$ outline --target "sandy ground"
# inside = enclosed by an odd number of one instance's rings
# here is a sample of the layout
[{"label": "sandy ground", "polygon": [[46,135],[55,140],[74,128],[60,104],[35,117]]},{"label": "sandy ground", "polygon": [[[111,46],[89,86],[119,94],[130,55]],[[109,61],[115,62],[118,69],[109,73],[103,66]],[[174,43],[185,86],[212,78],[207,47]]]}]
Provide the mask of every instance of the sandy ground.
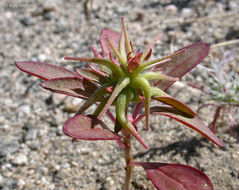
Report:
[{"label": "sandy ground", "polygon": [[[42,0],[32,1],[23,0],[15,1],[8,1],[2,0],[0,6],[0,113],[0,189],[7,190],[19,189],[30,190],[43,190],[47,189],[68,190],[121,190],[124,182],[124,154],[114,141],[108,142],[97,142],[79,141],[72,143],[70,139],[62,133],[62,124],[73,115],[65,111],[83,102],[78,99],[50,93],[39,86],[40,80],[19,71],[14,64],[14,60],[28,60],[41,61],[63,66],[69,69],[86,66],[86,64],[67,63],[61,59],[65,56],[93,56],[88,47],[93,44],[99,49],[98,39],[100,31],[104,28],[110,28],[120,32],[120,17],[125,16],[130,37],[135,47],[143,49],[160,31],[164,34],[153,50],[153,57],[160,57],[189,44],[198,41],[214,44],[239,39],[239,2],[235,0],[218,0],[180,1],[174,0],[150,1],[136,0],[94,1],[90,21],[85,18],[83,1],[72,0],[68,1],[56,0],[46,2]],[[151,120],[150,131],[146,133],[144,129],[144,122],[139,126],[141,134],[150,147],[147,151],[133,139],[133,147],[135,160],[164,162],[186,164],[198,168],[207,174],[214,185],[214,190],[239,190],[239,162],[238,125],[234,126],[233,135],[229,134],[229,122],[227,117],[218,119],[218,126],[217,135],[226,146],[222,150],[192,130],[166,118],[153,116]],[[196,110],[199,104],[202,93],[185,85],[187,81],[207,85],[207,73],[197,68],[174,87],[168,92]],[[132,190],[150,190],[154,188],[142,168],[135,168],[132,181]],[[235,51],[234,68],[238,69],[238,58],[239,48],[238,44],[230,44],[212,49],[209,57],[201,64],[207,66],[214,60],[216,54],[220,58],[224,51]],[[207,124],[212,120],[214,108],[210,107],[202,110],[199,114],[203,121]],[[239,123],[238,114],[235,109],[234,113],[235,122]]]}]

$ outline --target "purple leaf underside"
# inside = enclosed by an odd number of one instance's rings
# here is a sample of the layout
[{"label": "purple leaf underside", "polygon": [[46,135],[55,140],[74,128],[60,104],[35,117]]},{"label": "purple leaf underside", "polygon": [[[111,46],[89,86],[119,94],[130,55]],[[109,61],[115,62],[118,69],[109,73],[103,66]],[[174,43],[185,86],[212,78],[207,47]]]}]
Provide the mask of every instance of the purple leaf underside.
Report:
[{"label": "purple leaf underside", "polygon": [[158,115],[156,114],[161,115],[169,117],[189,127],[198,132],[204,136],[217,145],[221,147],[225,146],[223,144],[218,138],[208,127],[204,125],[202,121],[196,118],[179,111],[172,107],[162,106],[156,106],[151,108],[151,114]]},{"label": "purple leaf underside", "polygon": [[[164,63],[163,73],[169,76],[177,78],[181,78],[182,77],[197,65],[201,62],[202,62],[204,58],[208,55],[210,47],[210,45],[205,43],[199,42],[197,42],[183,48],[177,51],[185,50],[185,52],[177,55],[177,56],[170,58],[172,59],[165,64]],[[157,82],[156,85],[157,86],[163,90],[165,90],[171,85],[175,82],[173,81],[162,81]]]},{"label": "purple leaf underside", "polygon": [[74,78],[68,77],[64,78],[57,78],[45,81],[40,84],[41,86],[42,87],[55,93],[58,93],[81,98],[85,99],[89,97],[96,89],[97,87],[92,83],[86,80],[87,79],[72,77]]},{"label": "purple leaf underside", "polygon": [[105,126],[105,125],[102,121],[98,120],[95,116],[75,115],[75,116],[67,120],[65,124],[64,123],[63,131],[66,135],[72,137],[73,139],[90,140],[119,140],[121,137],[113,132]]},{"label": "purple leaf underside", "polygon": [[154,185],[158,190],[213,190],[213,186],[211,182],[207,176],[204,173],[197,169],[186,165],[176,164],[170,164],[154,162],[150,163],[142,162],[132,162],[131,164],[135,166],[142,166],[145,170],[147,174],[147,175]]},{"label": "purple leaf underside", "polygon": [[108,42],[108,40],[109,38],[111,42],[114,47],[118,48],[120,37],[120,35],[114,31],[107,29],[105,29],[101,31],[100,38],[100,43],[102,50],[102,55],[103,57],[107,57],[108,56],[111,51],[112,53],[112,48],[110,46]]},{"label": "purple leaf underside", "polygon": [[22,71],[27,73],[38,77],[44,80],[47,80],[55,78],[72,77],[79,77],[79,75],[71,71],[61,67],[45,63],[40,62],[28,61],[24,61],[22,62],[15,62],[16,66]]}]

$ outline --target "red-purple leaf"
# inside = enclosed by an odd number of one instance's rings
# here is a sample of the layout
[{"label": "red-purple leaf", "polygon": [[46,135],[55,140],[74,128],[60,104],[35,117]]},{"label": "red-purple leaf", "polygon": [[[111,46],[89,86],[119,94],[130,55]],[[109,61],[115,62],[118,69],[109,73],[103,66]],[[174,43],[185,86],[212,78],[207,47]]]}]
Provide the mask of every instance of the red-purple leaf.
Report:
[{"label": "red-purple leaf", "polygon": [[108,40],[109,38],[111,42],[114,47],[118,48],[120,37],[120,35],[114,31],[107,29],[105,29],[101,31],[100,38],[100,43],[102,50],[102,55],[103,57],[107,57],[108,56],[111,51],[112,53],[112,48],[110,46],[108,42]]},{"label": "red-purple leaf", "polygon": [[75,115],[75,116],[67,120],[63,128],[63,132],[67,135],[75,139],[88,140],[118,140],[122,137],[113,132],[109,129],[107,127],[103,122],[103,121],[97,119],[97,117],[92,115],[91,116],[79,115]]},{"label": "red-purple leaf", "polygon": [[25,61],[21,62],[15,62],[16,66],[22,71],[27,73],[38,77],[45,80],[56,78],[71,77],[80,77],[77,74],[64,68],[57,66],[45,63],[39,62],[28,61]]},{"label": "red-purple leaf", "polygon": [[142,166],[145,170],[147,174],[147,175],[154,185],[158,190],[213,190],[213,186],[211,182],[207,176],[204,173],[197,169],[186,165],[176,164],[171,164],[155,162],[150,163],[144,162],[132,162],[131,165],[136,166]]},{"label": "red-purple leaf", "polygon": [[198,115],[186,105],[181,102],[178,100],[170,96],[160,96],[156,97],[152,97],[152,99],[154,99],[164,103],[172,106],[183,112],[193,116],[194,116]]},{"label": "red-purple leaf", "polygon": [[58,78],[52,79],[45,81],[40,84],[41,86],[42,87],[46,89],[56,93],[65,94],[70,96],[79,97],[85,99],[87,98],[96,90],[97,86],[90,82],[85,79],[81,78],[71,77],[68,77],[64,78]]},{"label": "red-purple leaf", "polygon": [[150,109],[151,113],[151,114],[158,115],[156,114],[161,115],[169,117],[187,126],[200,133],[214,143],[219,146],[221,147],[225,146],[223,144],[218,138],[208,127],[204,125],[202,121],[196,118],[186,114],[172,107],[162,106],[155,106]]},{"label": "red-purple leaf", "polygon": [[[199,42],[197,42],[183,48],[177,51],[185,50],[185,52],[181,53],[176,56],[172,57],[170,61],[169,61],[164,64],[163,73],[169,76],[173,77],[180,78],[190,71],[192,69],[201,62],[202,62],[204,58],[208,55],[209,51],[210,45],[205,43]],[[162,80],[158,82],[157,81],[156,85],[163,90],[165,90],[171,85],[175,82],[171,81],[166,81]]]}]

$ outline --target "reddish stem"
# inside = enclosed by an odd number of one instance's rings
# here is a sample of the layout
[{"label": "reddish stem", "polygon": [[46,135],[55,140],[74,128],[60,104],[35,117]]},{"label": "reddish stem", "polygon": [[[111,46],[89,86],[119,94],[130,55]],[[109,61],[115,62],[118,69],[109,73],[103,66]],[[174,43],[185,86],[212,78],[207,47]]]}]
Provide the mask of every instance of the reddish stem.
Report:
[{"label": "reddish stem", "polygon": [[233,118],[231,113],[229,112],[230,128],[230,133],[231,137],[234,129],[234,118]]},{"label": "reddish stem", "polygon": [[126,170],[125,183],[124,190],[129,190],[130,188],[130,184],[133,168],[134,167],[130,164],[133,160],[133,158],[131,150],[131,139],[130,139],[131,137],[130,132],[129,134],[126,130],[122,129],[122,132],[125,136],[123,140],[123,141],[125,144],[126,145],[124,150],[125,152]]},{"label": "reddish stem", "polygon": [[106,112],[106,113],[113,123],[115,123],[116,120],[114,116],[110,110],[108,109]]},{"label": "reddish stem", "polygon": [[137,104],[135,110],[134,110],[132,118],[135,119],[137,116],[141,108],[142,104],[142,102],[141,102]]},{"label": "reddish stem", "polygon": [[216,123],[217,119],[219,116],[220,112],[222,108],[223,107],[218,106],[216,109],[214,116],[214,118],[212,122],[212,130],[215,134],[216,130]]}]

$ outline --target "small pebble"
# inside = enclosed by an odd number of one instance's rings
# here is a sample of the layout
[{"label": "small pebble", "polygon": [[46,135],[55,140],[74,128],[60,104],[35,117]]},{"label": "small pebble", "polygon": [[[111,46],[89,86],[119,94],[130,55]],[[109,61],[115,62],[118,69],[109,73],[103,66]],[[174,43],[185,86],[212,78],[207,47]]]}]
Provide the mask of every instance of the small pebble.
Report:
[{"label": "small pebble", "polygon": [[33,18],[27,17],[25,18],[24,18],[20,20],[21,24],[23,24],[25,26],[31,26],[35,24],[35,20]]},{"label": "small pebble", "polygon": [[182,15],[187,17],[192,16],[192,9],[190,8],[183,8],[182,11]]},{"label": "small pebble", "polygon": [[83,100],[79,98],[73,98],[72,101],[72,105],[77,105],[81,104]]},{"label": "small pebble", "polygon": [[178,9],[175,5],[171,4],[172,5],[167,5],[165,8],[165,10],[170,12],[174,14],[178,12]]},{"label": "small pebble", "polygon": [[35,140],[37,136],[38,130],[34,128],[30,128],[32,129],[29,129],[26,133],[24,137],[25,141],[31,140]]},{"label": "small pebble", "polygon": [[7,154],[11,154],[19,150],[20,146],[18,142],[14,142],[14,141],[12,142],[7,142],[0,145],[0,156],[6,156]]},{"label": "small pebble", "polygon": [[29,141],[28,146],[31,150],[38,150],[40,148],[40,144],[39,141]]},{"label": "small pebble", "polygon": [[23,179],[19,179],[17,185],[18,183],[18,186],[20,189],[24,187],[26,183]]},{"label": "small pebble", "polygon": [[238,4],[235,2],[231,1],[230,0],[228,5],[231,10],[238,10]]},{"label": "small pebble", "polygon": [[18,166],[22,166],[27,164],[28,163],[28,159],[26,155],[22,154],[20,154],[11,158],[11,163]]},{"label": "small pebble", "polygon": [[43,5],[43,9],[44,13],[46,13],[51,12],[56,10],[56,2],[54,1],[45,1]]},{"label": "small pebble", "polygon": [[29,105],[23,105],[18,108],[19,114],[20,116],[29,115],[31,110],[31,109]]},{"label": "small pebble", "polygon": [[0,185],[3,181],[3,177],[0,173]]},{"label": "small pebble", "polygon": [[45,54],[39,54],[38,57],[39,61],[43,62],[46,61],[47,57]]}]

